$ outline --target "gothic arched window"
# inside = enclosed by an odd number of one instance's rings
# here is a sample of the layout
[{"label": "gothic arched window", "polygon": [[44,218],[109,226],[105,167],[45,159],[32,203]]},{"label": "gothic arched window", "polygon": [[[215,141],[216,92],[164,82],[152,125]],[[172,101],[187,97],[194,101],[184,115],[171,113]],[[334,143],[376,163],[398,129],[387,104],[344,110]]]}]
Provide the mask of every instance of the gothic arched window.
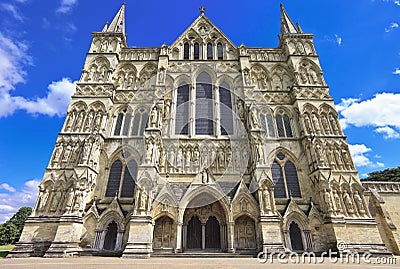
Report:
[{"label": "gothic arched window", "polygon": [[280,137],[293,137],[292,129],[291,126],[290,119],[285,112],[281,109],[280,109],[276,115],[276,117],[275,117],[278,135]]},{"label": "gothic arched window", "polygon": [[114,135],[119,136],[121,132],[122,125],[124,117],[124,113],[119,113],[117,119],[114,132]]},{"label": "gothic arched window", "polygon": [[187,84],[183,83],[178,87],[177,92],[176,113],[176,115],[175,134],[188,135],[188,127],[189,105],[189,87]]},{"label": "gothic arched window", "polygon": [[210,76],[206,72],[202,72],[196,79],[196,108],[195,131],[196,135],[213,135],[214,133],[213,108],[213,104],[212,81]]},{"label": "gothic arched window", "polygon": [[127,113],[125,117],[124,125],[122,133],[123,136],[127,136],[129,132],[129,128],[131,123],[131,119],[132,117],[130,113]]},{"label": "gothic arched window", "polygon": [[190,47],[189,43],[185,43],[184,46],[184,59],[189,59],[190,51]]},{"label": "gothic arched window", "polygon": [[224,135],[232,135],[233,133],[233,120],[232,101],[232,97],[231,92],[228,85],[224,83],[219,87],[220,105],[220,124],[221,134]]},{"label": "gothic arched window", "polygon": [[108,179],[105,197],[112,197],[117,196],[121,198],[134,198],[135,182],[137,175],[137,164],[135,160],[130,160],[127,165],[124,165],[121,160],[116,160],[112,165],[110,171]]},{"label": "gothic arched window", "polygon": [[131,136],[143,136],[148,120],[148,115],[147,111],[143,108],[136,110],[133,121]]},{"label": "gothic arched window", "polygon": [[195,43],[194,46],[194,59],[199,59],[200,53],[200,48],[199,43]]},{"label": "gothic arched window", "polygon": [[110,170],[105,197],[114,197],[119,191],[120,184],[122,172],[122,163],[120,160],[116,160],[112,165]]},{"label": "gothic arched window", "polygon": [[270,112],[266,110],[262,110],[260,114],[260,122],[262,131],[265,132],[268,137],[275,137],[275,129],[274,125],[273,118]]},{"label": "gothic arched window", "polygon": [[218,43],[217,45],[217,49],[218,59],[221,60],[223,59],[223,47],[221,43]]},{"label": "gothic arched window", "polygon": [[291,196],[297,198],[301,198],[301,192],[299,184],[297,170],[295,165],[289,160],[286,157],[283,153],[278,153],[276,158],[271,167],[272,177],[275,185],[274,190],[274,194],[275,198],[288,198]]},{"label": "gothic arched window", "polygon": [[207,59],[212,60],[213,58],[213,45],[210,43],[208,43],[207,46]]}]

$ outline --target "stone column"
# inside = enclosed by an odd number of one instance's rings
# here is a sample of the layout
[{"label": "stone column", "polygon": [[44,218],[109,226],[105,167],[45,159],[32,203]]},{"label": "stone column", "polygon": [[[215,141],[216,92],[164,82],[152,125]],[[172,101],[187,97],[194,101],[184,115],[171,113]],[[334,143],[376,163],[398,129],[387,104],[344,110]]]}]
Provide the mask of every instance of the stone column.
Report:
[{"label": "stone column", "polygon": [[115,250],[120,250],[122,247],[122,242],[124,231],[118,231],[117,237],[116,240]]},{"label": "stone column", "polygon": [[233,222],[228,222],[227,226],[228,234],[228,252],[233,253],[235,253],[234,242],[234,229],[235,223]]},{"label": "stone column", "polygon": [[[176,247],[175,252],[178,253],[182,252],[182,228],[183,224],[182,222],[178,222],[176,223],[177,227],[176,242]],[[186,239],[184,242],[184,243],[186,247]]]},{"label": "stone column", "polygon": [[292,249],[291,244],[289,230],[285,230],[283,231],[284,233],[285,244],[286,248],[291,249]]},{"label": "stone column", "polygon": [[189,135],[191,138],[194,134],[195,136],[195,110],[196,90],[195,84],[190,86],[189,107],[189,128],[188,133],[189,131]]},{"label": "stone column", "polygon": [[187,225],[183,225],[183,249],[186,249],[187,247]]},{"label": "stone column", "polygon": [[103,249],[104,247],[105,235],[106,237],[107,230],[103,230],[102,232],[101,230],[101,233],[99,245],[99,249]]},{"label": "stone column", "polygon": [[220,108],[220,101],[219,86],[215,86],[214,89],[214,107],[215,123],[216,133],[215,131],[216,137],[220,137],[221,135],[221,131],[220,124],[221,126]]},{"label": "stone column", "polygon": [[101,240],[102,231],[100,230],[96,230],[96,231],[93,247],[95,249],[99,249],[99,247]]},{"label": "stone column", "polygon": [[205,245],[206,229],[206,224],[201,223],[203,224],[201,224],[202,228],[202,249],[204,250],[206,246]]}]

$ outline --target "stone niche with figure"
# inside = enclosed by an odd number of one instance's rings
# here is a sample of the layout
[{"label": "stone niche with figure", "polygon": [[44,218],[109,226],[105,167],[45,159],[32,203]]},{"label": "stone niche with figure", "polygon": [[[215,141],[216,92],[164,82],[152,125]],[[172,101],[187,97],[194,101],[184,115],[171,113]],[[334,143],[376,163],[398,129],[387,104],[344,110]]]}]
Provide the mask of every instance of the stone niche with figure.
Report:
[{"label": "stone niche with figure", "polygon": [[[378,194],[387,191],[376,185],[369,191],[361,185],[327,85],[313,43],[313,35],[303,32],[300,26],[293,23],[282,4],[278,48],[257,48],[234,44],[206,15],[203,6],[196,20],[173,42],[156,47],[127,47],[125,27],[125,3],[114,19],[100,31],[95,33],[65,119],[39,189],[37,201],[32,215],[27,220],[21,237],[10,257],[34,256],[61,257],[68,255],[108,255],[147,258],[159,253],[188,253],[201,256],[205,253],[245,254],[254,255],[261,251],[326,251],[335,249],[337,241],[343,241],[354,250],[381,253],[396,252],[396,218],[389,219],[378,216],[395,216],[391,207],[386,207]],[[385,222],[391,230],[382,228]]]}]

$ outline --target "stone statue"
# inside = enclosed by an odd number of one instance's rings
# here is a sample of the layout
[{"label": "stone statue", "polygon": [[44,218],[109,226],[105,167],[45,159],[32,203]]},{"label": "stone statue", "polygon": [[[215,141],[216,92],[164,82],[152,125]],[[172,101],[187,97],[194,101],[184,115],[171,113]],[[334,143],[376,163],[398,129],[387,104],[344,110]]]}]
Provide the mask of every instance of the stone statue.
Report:
[{"label": "stone statue", "polygon": [[267,213],[271,211],[272,210],[271,205],[271,200],[270,193],[267,187],[263,189],[263,194],[264,208],[264,212]]},{"label": "stone statue", "polygon": [[301,81],[303,84],[307,84],[308,83],[307,72],[305,69],[306,68],[300,68],[300,77]]},{"label": "stone statue", "polygon": [[93,130],[98,131],[100,130],[100,128],[102,117],[102,112],[100,111],[98,112],[97,113],[94,121]]},{"label": "stone statue", "polygon": [[335,135],[340,135],[340,133],[339,129],[337,125],[336,119],[331,115],[333,114],[329,114],[329,121],[333,130]]},{"label": "stone statue", "polygon": [[182,152],[181,148],[178,148],[176,160],[176,168],[179,173],[182,169],[182,158],[183,160]]},{"label": "stone statue", "polygon": [[52,163],[57,163],[61,160],[60,159],[63,149],[63,147],[61,142],[58,142],[56,145],[53,155],[53,159]]},{"label": "stone statue", "polygon": [[238,104],[238,111],[239,117],[244,124],[245,121],[245,116],[244,105],[242,101],[239,101]]},{"label": "stone statue", "polygon": [[81,128],[83,123],[84,117],[84,113],[82,110],[79,114],[77,119],[76,122],[75,126],[74,131],[80,131]]},{"label": "stone statue", "polygon": [[162,149],[161,149],[159,162],[159,166],[162,173],[163,172],[165,171],[166,159],[166,155],[164,150]]},{"label": "stone statue", "polygon": [[186,148],[185,155],[185,167],[188,168],[190,167],[191,159],[191,152],[189,148],[187,150]]},{"label": "stone statue", "polygon": [[325,161],[323,155],[323,150],[320,145],[321,144],[316,144],[315,149],[316,147],[316,152],[318,161],[320,165],[324,166],[325,165]]},{"label": "stone statue", "polygon": [[316,115],[314,114],[316,113],[312,113],[312,120],[314,128],[315,131],[318,136],[321,132],[320,131],[319,121]]},{"label": "stone statue", "polygon": [[69,187],[68,197],[67,195],[66,202],[66,212],[70,212],[70,210],[71,210],[73,206],[73,202],[75,194],[75,191],[73,187],[71,187],[70,189]]},{"label": "stone statue", "polygon": [[65,130],[67,131],[67,132],[72,130],[72,128],[74,121],[75,117],[75,113],[74,112],[70,112],[68,118],[68,122],[67,122]]},{"label": "stone statue", "polygon": [[333,190],[333,195],[335,202],[336,211],[340,213],[342,210],[341,200],[339,195],[337,191],[335,190]]},{"label": "stone statue", "polygon": [[305,114],[303,118],[304,119],[304,123],[306,131],[307,134],[311,134],[312,132],[311,122],[310,118],[308,114]]},{"label": "stone statue", "polygon": [[84,127],[85,131],[90,131],[93,119],[94,119],[94,113],[93,111],[89,113],[86,119],[85,128]]},{"label": "stone statue", "polygon": [[154,107],[151,112],[150,119],[150,127],[153,128],[157,128],[158,126],[158,112],[157,107]]},{"label": "stone statue", "polygon": [[314,84],[319,84],[318,77],[314,69],[310,68],[309,74],[310,73],[311,79],[313,83]]},{"label": "stone statue", "polygon": [[225,167],[225,156],[224,152],[222,148],[221,147],[218,151],[218,160],[219,168],[221,168]]},{"label": "stone statue", "polygon": [[259,121],[257,113],[257,110],[256,109],[252,109],[251,114],[252,125],[253,129],[259,129],[260,127]]},{"label": "stone statue", "polygon": [[257,158],[258,164],[262,164],[261,165],[265,163],[264,155],[264,151],[262,146],[261,143],[257,143],[256,146]]},{"label": "stone statue", "polygon": [[321,117],[321,121],[324,131],[324,133],[328,135],[332,133],[331,132],[328,121],[325,115],[322,115]]},{"label": "stone statue", "polygon": [[360,214],[364,214],[365,213],[365,209],[361,196],[360,197],[359,192],[355,192],[354,197],[355,202],[358,208],[358,210]]},{"label": "stone statue", "polygon": [[146,161],[147,165],[148,164],[152,163],[153,153],[154,147],[151,141],[150,140],[147,146]]},{"label": "stone statue", "polygon": [[339,150],[337,149],[335,149],[334,152],[337,163],[338,168],[343,169],[343,162],[341,154]]},{"label": "stone statue", "polygon": [[67,146],[64,151],[63,158],[62,162],[63,162],[67,163],[70,157],[72,148],[70,147],[72,146],[68,145]]},{"label": "stone statue", "polygon": [[342,156],[347,168],[347,169],[351,170],[354,169],[351,158],[347,150],[345,149],[343,149],[342,152]]},{"label": "stone statue", "polygon": [[331,197],[331,195],[328,189],[325,189],[324,198],[325,203],[327,207],[327,211],[330,212],[334,211],[333,210],[333,205]]},{"label": "stone statue", "polygon": [[61,200],[61,198],[62,194],[60,189],[58,189],[53,191],[53,194],[50,207],[50,211],[53,212],[57,211],[58,206]]},{"label": "stone statue", "polygon": [[37,211],[43,211],[46,205],[49,193],[48,193],[47,189],[40,186],[39,189],[39,193],[37,205]]},{"label": "stone statue", "polygon": [[199,166],[200,154],[199,149],[196,147],[193,153],[193,162],[195,167],[198,167]]},{"label": "stone statue", "polygon": [[164,116],[163,114],[164,119],[168,119],[170,115],[170,112],[171,100],[167,100],[165,101],[164,110]]},{"label": "stone statue", "polygon": [[207,169],[204,169],[202,172],[202,183],[205,184],[209,183],[209,177]]},{"label": "stone statue", "polygon": [[343,200],[344,204],[346,207],[347,211],[349,214],[353,214],[354,213],[354,209],[352,200],[348,192],[345,189],[343,196]]},{"label": "stone statue", "polygon": [[140,197],[139,210],[146,210],[147,198],[147,196],[144,190],[142,190],[141,193]]},{"label": "stone statue", "polygon": [[81,162],[79,163],[83,164],[87,163],[87,162],[89,158],[91,147],[91,143],[89,141],[85,141],[82,148]]},{"label": "stone statue", "polygon": [[245,83],[247,86],[251,85],[251,81],[249,72],[246,68],[243,72],[244,73],[244,77]]},{"label": "stone statue", "polygon": [[173,150],[171,150],[168,155],[169,171],[169,172],[173,172],[174,171],[175,163],[175,158],[174,154],[175,155]]}]

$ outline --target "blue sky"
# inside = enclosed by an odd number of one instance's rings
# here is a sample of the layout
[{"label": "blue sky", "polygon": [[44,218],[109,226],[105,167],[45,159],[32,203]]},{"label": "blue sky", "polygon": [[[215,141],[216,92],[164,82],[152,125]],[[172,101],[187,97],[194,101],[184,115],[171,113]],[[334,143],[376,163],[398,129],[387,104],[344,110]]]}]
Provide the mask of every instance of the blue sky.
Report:
[{"label": "blue sky", "polygon": [[[91,32],[101,30],[107,20],[111,20],[123,1],[91,0],[56,0],[50,1],[28,0],[2,0],[0,6],[0,223],[8,218],[22,205],[33,205],[36,198],[37,188],[51,155],[57,135],[61,128],[70,96],[74,90],[74,82],[79,79],[86,54],[91,41]],[[340,114],[342,126],[348,139],[354,159],[361,177],[372,171],[399,166],[398,151],[400,147],[400,95],[399,91],[400,73],[400,2],[393,0],[312,0],[306,1],[288,0],[283,2],[292,20],[300,22],[304,32],[316,34],[314,40],[326,79]],[[159,46],[164,42],[171,44],[191,23],[198,15],[200,5],[206,6],[206,14],[237,46],[244,42],[246,46],[277,47],[279,30],[279,1],[271,0],[238,1],[184,0],[165,1],[153,0],[129,0],[126,5],[128,46]]]}]

